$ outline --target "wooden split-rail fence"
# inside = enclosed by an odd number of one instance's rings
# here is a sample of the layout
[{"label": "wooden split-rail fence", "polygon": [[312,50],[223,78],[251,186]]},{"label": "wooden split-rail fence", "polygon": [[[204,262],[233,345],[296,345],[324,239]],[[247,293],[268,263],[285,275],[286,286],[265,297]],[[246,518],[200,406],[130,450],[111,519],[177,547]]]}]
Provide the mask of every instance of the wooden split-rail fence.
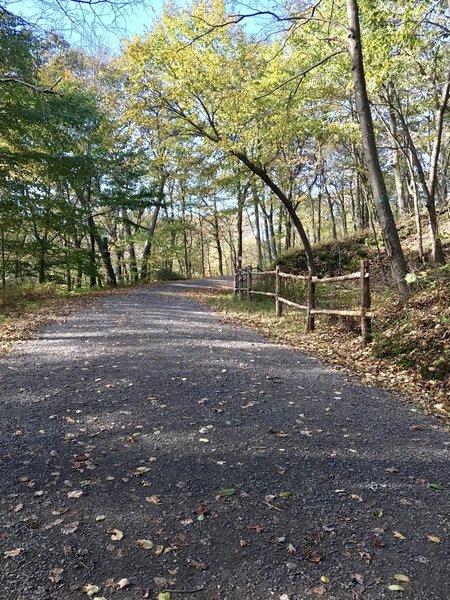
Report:
[{"label": "wooden split-rail fence", "polygon": [[[235,273],[234,292],[242,301],[245,296],[248,301],[252,301],[254,295],[261,295],[274,297],[276,316],[281,318],[284,305],[297,309],[306,311],[306,332],[309,333],[315,329],[315,315],[333,315],[359,318],[361,325],[361,342],[363,349],[371,339],[371,320],[372,316],[371,307],[370,279],[368,261],[361,261],[360,271],[346,275],[322,278],[311,274],[305,275],[298,275],[282,272],[278,266],[273,271],[254,271],[251,266],[245,268],[239,267]],[[353,280],[360,280],[360,305],[359,310],[348,310],[328,308],[316,308],[316,285],[339,283]],[[307,284],[306,304],[300,304],[281,296],[281,280],[292,281],[304,280]],[[275,287],[274,292],[261,291],[254,289],[254,282],[270,276],[275,277]]]}]

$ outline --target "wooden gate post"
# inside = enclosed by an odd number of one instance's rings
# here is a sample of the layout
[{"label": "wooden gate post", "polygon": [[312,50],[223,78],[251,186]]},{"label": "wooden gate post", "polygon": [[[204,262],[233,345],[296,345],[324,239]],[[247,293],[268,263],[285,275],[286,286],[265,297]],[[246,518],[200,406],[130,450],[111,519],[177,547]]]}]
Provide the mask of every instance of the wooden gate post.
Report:
[{"label": "wooden gate post", "polygon": [[275,302],[276,316],[281,318],[282,314],[282,304],[279,299],[280,293],[280,277],[279,275],[280,267],[281,266],[277,265],[275,271],[276,271],[275,276]]},{"label": "wooden gate post", "polygon": [[250,264],[247,268],[247,299],[248,301],[252,301],[252,267]]},{"label": "wooden gate post", "polygon": [[306,333],[314,331],[315,327],[315,317],[312,311],[315,307],[315,284],[311,271],[308,272],[307,289],[307,303],[306,326]]},{"label": "wooden gate post", "polygon": [[361,342],[362,348],[365,348],[366,344],[372,340],[371,321],[371,317],[366,315],[366,312],[370,311],[371,306],[370,283],[368,261],[362,260],[360,266],[360,278],[361,300]]}]

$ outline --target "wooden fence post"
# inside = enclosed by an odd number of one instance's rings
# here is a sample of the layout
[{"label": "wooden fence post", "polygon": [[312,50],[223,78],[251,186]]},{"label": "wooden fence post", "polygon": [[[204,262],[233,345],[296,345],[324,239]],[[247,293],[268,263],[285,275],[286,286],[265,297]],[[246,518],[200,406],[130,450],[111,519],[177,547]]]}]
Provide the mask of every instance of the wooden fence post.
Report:
[{"label": "wooden fence post", "polygon": [[370,283],[368,264],[368,261],[362,260],[360,267],[360,278],[361,300],[361,342],[362,348],[365,348],[366,344],[372,340],[371,323],[371,317],[366,316],[366,312],[370,311],[371,306]]},{"label": "wooden fence post", "polygon": [[306,333],[314,331],[315,327],[315,317],[312,311],[315,307],[315,283],[313,280],[312,272],[310,271],[308,272],[307,289],[307,303],[306,326]]},{"label": "wooden fence post", "polygon": [[248,301],[252,301],[252,267],[250,264],[247,268],[247,299]]},{"label": "wooden fence post", "polygon": [[277,265],[275,271],[276,271],[275,276],[275,302],[276,316],[281,318],[282,314],[282,304],[279,299],[280,293],[280,277],[279,275],[280,267],[281,266]]}]

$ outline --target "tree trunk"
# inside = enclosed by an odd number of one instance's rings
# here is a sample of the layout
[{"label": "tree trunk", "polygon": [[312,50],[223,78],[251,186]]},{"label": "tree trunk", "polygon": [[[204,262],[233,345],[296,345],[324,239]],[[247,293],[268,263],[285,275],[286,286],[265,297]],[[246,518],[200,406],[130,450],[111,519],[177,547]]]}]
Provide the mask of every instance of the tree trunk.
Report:
[{"label": "tree trunk", "polygon": [[152,246],[152,238],[155,232],[160,209],[164,198],[164,188],[167,177],[162,177],[159,184],[157,196],[158,202],[155,206],[152,213],[148,230],[148,238],[145,243],[142,256],[140,278],[145,279],[148,274],[148,264]]},{"label": "tree trunk", "polygon": [[128,238],[128,253],[129,257],[130,269],[131,276],[134,282],[138,282],[139,278],[138,271],[136,253],[134,243],[131,241],[132,237],[132,233],[130,224],[126,210],[122,210],[122,217],[125,236]]},{"label": "tree trunk", "polygon": [[363,149],[369,175],[370,182],[376,206],[386,252],[390,265],[393,278],[399,292],[403,295],[408,295],[409,291],[405,278],[408,272],[397,229],[391,208],[379,159],[369,101],[367,93],[362,51],[359,17],[359,12],[357,0],[346,0],[347,12],[349,24],[349,34],[347,40],[347,46],[352,65],[352,75],[354,86],[356,108],[359,118],[363,144]]},{"label": "tree trunk", "polygon": [[336,219],[334,213],[333,202],[327,186],[325,186],[325,191],[327,198],[328,205],[330,217],[331,218],[332,230],[332,236],[333,240],[336,240],[337,238]]},{"label": "tree trunk", "polygon": [[310,243],[305,231],[303,225],[296,212],[292,204],[287,197],[271,178],[265,170],[254,163],[243,153],[239,152],[235,152],[234,155],[239,160],[265,183],[279,199],[285,207],[300,237],[305,251],[308,268],[315,275],[315,271],[313,255]]},{"label": "tree trunk", "polygon": [[102,237],[96,232],[95,237],[98,247],[101,254],[102,260],[106,271],[108,284],[112,287],[117,287],[117,281],[114,269],[111,261],[111,257],[108,246],[108,241],[106,237]]},{"label": "tree trunk", "polygon": [[205,270],[205,253],[204,244],[203,225],[202,218],[203,217],[199,216],[199,223],[200,239],[201,261],[201,275],[204,279],[206,275]]},{"label": "tree trunk", "polygon": [[265,236],[265,244],[270,265],[274,262],[274,258],[272,254],[272,247],[270,241],[270,235],[267,214],[263,211],[264,228]]},{"label": "tree trunk", "polygon": [[256,185],[256,184],[252,177],[252,188],[253,202],[255,217],[255,230],[257,250],[258,264],[258,269],[263,271],[263,264],[264,266],[262,247],[261,232],[260,221],[259,206],[259,202]]},{"label": "tree trunk", "polygon": [[392,149],[392,165],[395,183],[397,197],[398,211],[399,215],[402,216],[406,214],[405,191],[403,186],[400,162],[400,154],[398,144],[398,138],[396,114],[391,105],[389,111],[390,122],[389,123],[389,129],[393,144]]},{"label": "tree trunk", "polygon": [[214,199],[214,204],[213,227],[213,236],[215,241],[217,252],[218,267],[219,275],[222,276],[224,275],[223,264],[223,254],[221,242],[220,237],[220,233],[218,216],[217,211],[216,202]]}]

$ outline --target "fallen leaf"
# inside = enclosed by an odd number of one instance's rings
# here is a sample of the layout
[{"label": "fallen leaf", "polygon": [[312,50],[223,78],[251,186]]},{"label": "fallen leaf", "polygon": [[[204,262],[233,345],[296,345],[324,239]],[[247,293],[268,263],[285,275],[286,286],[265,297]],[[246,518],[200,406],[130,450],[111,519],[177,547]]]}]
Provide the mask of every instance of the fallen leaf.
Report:
[{"label": "fallen leaf", "polygon": [[393,531],[393,536],[401,540],[405,540],[406,539],[404,535],[399,531]]},{"label": "fallen leaf", "polygon": [[145,498],[147,502],[153,505],[158,505],[162,504],[162,503],[159,497],[155,495],[150,495],[152,496],[148,496]]},{"label": "fallen leaf", "polygon": [[136,474],[143,474],[148,472],[151,471],[151,468],[143,466],[136,468]]},{"label": "fallen leaf", "polygon": [[317,563],[321,562],[322,558],[318,553],[313,550],[311,550],[306,554],[304,558],[309,562],[313,563]]},{"label": "fallen leaf", "polygon": [[191,559],[188,561],[189,565],[198,570],[205,570],[207,569],[207,565],[203,562],[204,561]]},{"label": "fallen leaf", "polygon": [[155,551],[156,556],[160,556],[164,551],[164,547],[163,545],[159,545],[154,548],[154,553]]},{"label": "fallen leaf", "polygon": [[58,507],[52,510],[52,515],[58,516],[65,513],[69,510],[66,506],[61,506],[63,507]]},{"label": "fallen leaf", "polygon": [[401,585],[397,584],[392,584],[388,586],[388,589],[392,591],[405,591],[403,587]]},{"label": "fallen leaf", "polygon": [[407,576],[403,574],[395,574],[393,578],[398,581],[408,583],[410,580],[411,579]]},{"label": "fallen leaf", "polygon": [[93,597],[100,589],[99,587],[93,584],[87,584],[81,588],[81,591],[87,594],[88,596]]},{"label": "fallen leaf", "polygon": [[376,510],[378,511],[374,511],[374,513],[373,513],[375,517],[380,518],[382,517],[384,513],[383,512],[382,510]]},{"label": "fallen leaf", "polygon": [[202,502],[198,504],[195,510],[196,514],[199,515],[207,514],[209,511],[209,509],[206,503]]},{"label": "fallen leaf", "polygon": [[119,580],[116,585],[117,589],[124,589],[129,586],[130,586],[130,582],[129,579],[125,578]]},{"label": "fallen leaf", "polygon": [[279,493],[278,496],[282,498],[289,498],[292,494],[292,492],[287,491],[283,491]]},{"label": "fallen leaf", "polygon": [[106,516],[104,515],[98,515],[95,519],[96,522],[100,522],[106,519]]},{"label": "fallen leaf", "polygon": [[111,534],[111,539],[114,541],[119,541],[123,538],[123,534],[124,535],[122,531],[114,528],[108,530],[108,533]]},{"label": "fallen leaf", "polygon": [[330,578],[327,576],[323,575],[320,577],[320,581],[325,584],[329,584],[330,582]]},{"label": "fallen leaf", "polygon": [[322,585],[318,585],[311,588],[310,587],[309,593],[317,597],[322,597],[326,592],[326,588],[323,586]]},{"label": "fallen leaf", "polygon": [[159,594],[158,592],[157,600],[169,600],[171,599],[171,595],[170,592],[160,592]]},{"label": "fallen leaf", "polygon": [[146,550],[153,549],[154,545],[154,544],[151,540],[147,539],[139,539],[135,541],[137,543],[139,547]]},{"label": "fallen leaf", "polygon": [[355,500],[359,502],[362,502],[363,500],[364,499],[360,496],[356,494],[351,494],[350,497]]},{"label": "fallen leaf", "polygon": [[17,512],[21,511],[24,507],[25,506],[21,503],[20,503],[16,505],[15,505],[13,509],[13,512],[17,513]]},{"label": "fallen leaf", "polygon": [[77,462],[81,462],[89,460],[90,457],[88,455],[80,454],[82,455],[78,455],[73,459]]},{"label": "fallen leaf", "polygon": [[441,540],[438,536],[430,535],[425,536],[427,537],[428,541],[438,544],[442,543]]},{"label": "fallen leaf", "polygon": [[23,550],[23,548],[18,548],[8,551],[4,551],[3,554],[5,558],[14,557],[19,556]]},{"label": "fallen leaf", "polygon": [[222,497],[228,497],[232,496],[236,493],[236,489],[232,488],[224,488],[219,491],[218,495]]},{"label": "fallen leaf", "polygon": [[53,583],[57,583],[63,579],[62,576],[63,571],[64,573],[64,568],[60,567],[56,567],[52,569],[51,569],[49,574],[49,578]]},{"label": "fallen leaf", "polygon": [[294,545],[291,543],[289,543],[287,547],[287,553],[291,555],[295,553],[296,553],[296,549]]},{"label": "fallen leaf", "polygon": [[63,535],[68,535],[74,533],[78,528],[80,522],[78,521],[73,521],[75,522],[68,523],[63,527],[61,529],[61,533],[65,534]]},{"label": "fallen leaf", "polygon": [[436,489],[434,490],[442,491],[444,490],[444,486],[440,484],[435,483],[431,483],[430,485],[429,483],[429,488]]},{"label": "fallen leaf", "polygon": [[79,498],[82,494],[83,496],[83,491],[81,490],[74,490],[69,492],[68,491],[67,497],[70,498]]}]

